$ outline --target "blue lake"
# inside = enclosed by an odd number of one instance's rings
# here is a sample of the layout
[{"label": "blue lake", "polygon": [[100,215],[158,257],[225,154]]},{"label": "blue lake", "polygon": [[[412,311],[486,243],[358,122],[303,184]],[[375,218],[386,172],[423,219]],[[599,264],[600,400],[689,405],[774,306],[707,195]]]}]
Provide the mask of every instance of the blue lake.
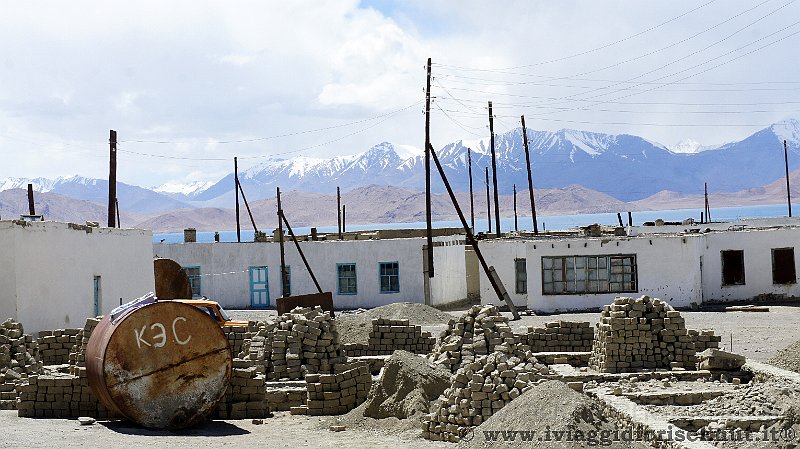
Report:
[{"label": "blue lake", "polygon": [[[598,214],[549,215],[537,217],[540,230],[568,229],[595,223],[606,225],[618,225],[617,213],[600,213]],[[711,217],[713,221],[733,221],[745,218],[768,218],[789,216],[786,204],[773,205],[711,208]],[[681,221],[688,218],[700,219],[701,208],[633,212],[633,225],[640,225],[645,222],[660,219],[667,221]],[[347,231],[354,231],[388,229],[425,229],[425,222],[408,222],[402,223],[352,224],[347,226]],[[153,242],[179,243],[183,241],[183,233],[157,233],[153,235]],[[488,231],[488,223],[485,215],[480,216],[476,215],[475,232]],[[519,230],[531,230],[533,226],[530,216],[518,216]],[[233,242],[237,241],[236,230],[231,231],[220,231],[220,242]],[[214,242],[214,232],[197,231],[197,242]],[[433,222],[435,228],[451,227],[462,227],[459,220]],[[514,228],[514,218],[501,218],[501,230],[506,231]],[[317,226],[319,234],[333,233],[337,232],[337,226]],[[241,230],[241,238],[243,242],[253,241],[253,230]],[[298,227],[292,229],[298,235],[310,234],[310,227]],[[623,211],[623,222],[627,225],[627,214]],[[798,205],[793,204],[793,211],[800,211]],[[268,228],[269,233],[273,229]]]}]

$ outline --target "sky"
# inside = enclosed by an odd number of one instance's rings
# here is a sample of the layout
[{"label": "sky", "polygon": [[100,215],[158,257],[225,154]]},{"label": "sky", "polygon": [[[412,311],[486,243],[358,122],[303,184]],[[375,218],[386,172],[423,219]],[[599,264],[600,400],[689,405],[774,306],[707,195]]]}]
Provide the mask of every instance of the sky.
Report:
[{"label": "sky", "polygon": [[800,36],[800,0],[605,1],[587,0],[486,2],[469,0],[338,1],[54,1],[16,2],[1,0],[0,7],[0,178],[80,175],[107,179],[109,129],[119,132],[119,181],[142,186],[217,180],[232,171],[234,155],[243,170],[271,157],[327,157],[359,153],[383,141],[422,147],[424,143],[424,107],[427,57],[433,60],[431,139],[437,149],[453,141],[489,138],[487,101],[492,101],[496,133],[517,128],[524,113],[528,129],[556,131],[565,128],[638,135],[669,146],[690,138],[706,146],[738,140],[777,121],[800,116],[800,66],[795,63]]}]

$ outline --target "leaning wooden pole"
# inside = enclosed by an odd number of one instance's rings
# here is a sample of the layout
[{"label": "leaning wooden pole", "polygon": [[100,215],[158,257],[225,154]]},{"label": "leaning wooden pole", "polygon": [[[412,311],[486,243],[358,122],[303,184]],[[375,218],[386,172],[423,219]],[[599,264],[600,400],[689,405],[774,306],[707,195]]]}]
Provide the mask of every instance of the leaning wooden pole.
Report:
[{"label": "leaning wooden pole", "polygon": [[474,200],[473,187],[472,164],[471,155],[471,150],[472,149],[468,148],[468,167],[469,183],[470,205],[471,228],[474,234],[475,228]]},{"label": "leaning wooden pole", "polygon": [[29,215],[36,215],[35,210],[34,195],[33,186],[30,182],[27,186],[27,194],[29,210]]},{"label": "leaning wooden pole", "polygon": [[490,190],[489,177],[489,170],[488,165],[485,170],[486,175],[485,176],[486,189],[487,209],[487,213],[488,231],[489,235],[492,231],[491,208]]},{"label": "leaning wooden pole", "polygon": [[513,204],[514,220],[514,224],[515,232],[519,231],[518,225],[517,204],[517,196],[516,185],[514,182],[513,187]]},{"label": "leaning wooden pole", "polygon": [[337,200],[337,211],[338,233],[338,240],[342,240],[343,236],[342,235],[342,219],[341,200],[340,187],[337,186],[336,190]]},{"label": "leaning wooden pole", "polygon": [[523,141],[525,153],[528,183],[528,186],[532,216],[534,234],[538,234],[538,226],[533,187],[532,180],[532,173],[529,149],[526,128],[524,115],[522,115],[521,119],[523,135]]},{"label": "leaning wooden pole", "polygon": [[247,200],[243,189],[241,185],[239,183],[238,187],[241,194],[243,200],[254,230],[254,234],[257,235],[259,231],[258,230],[257,226]]},{"label": "leaning wooden pole", "polygon": [[434,278],[434,248],[433,243],[432,220],[431,187],[430,153],[428,148],[431,147],[430,140],[430,114],[431,92],[431,58],[427,59],[427,76],[425,96],[425,180],[426,225],[426,238],[427,242],[426,249],[427,273],[429,278]]},{"label": "leaning wooden pole", "polygon": [[283,222],[286,226],[287,230],[295,245],[307,270],[311,277],[319,293],[323,293],[320,285],[303,252],[301,247],[291,227],[282,210],[281,210],[279,214]]},{"label": "leaning wooden pole", "polygon": [[519,313],[502,285],[498,282],[499,278],[496,279],[478,247],[478,243],[470,229],[440,162],[432,146],[429,149],[430,153],[457,213],[467,236],[468,243],[472,246],[477,257],[488,279],[499,299],[507,304],[515,320],[521,319]]}]

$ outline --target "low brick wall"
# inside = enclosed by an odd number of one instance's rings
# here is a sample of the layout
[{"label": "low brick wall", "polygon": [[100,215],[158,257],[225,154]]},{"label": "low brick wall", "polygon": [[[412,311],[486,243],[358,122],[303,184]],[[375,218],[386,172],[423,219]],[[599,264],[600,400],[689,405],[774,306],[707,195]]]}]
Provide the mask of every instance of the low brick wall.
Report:
[{"label": "low brick wall", "polygon": [[526,333],[520,336],[521,343],[529,346],[532,352],[590,352],[592,349],[592,345],[594,337],[594,331],[589,322],[554,321],[546,323],[545,327],[541,328],[536,328],[532,327],[528,328]]},{"label": "low brick wall", "polygon": [[346,355],[351,357],[385,355],[390,355],[396,350],[403,350],[418,354],[428,354],[433,348],[437,340],[428,332],[423,332],[420,325],[411,325],[407,319],[380,319],[372,319],[372,328],[367,344],[347,344],[343,346]]},{"label": "low brick wall", "polygon": [[709,348],[718,349],[721,341],[722,336],[714,335],[714,330],[687,330],[688,334],[692,339],[694,343],[696,353],[700,353]]},{"label": "low brick wall", "polygon": [[67,374],[30,376],[27,383],[18,387],[19,393],[19,398],[17,406],[19,417],[71,418],[76,418],[80,416],[89,416],[102,419],[111,417],[110,413],[103,407],[90,391],[87,378]]},{"label": "low brick wall", "polygon": [[42,365],[57,365],[70,363],[70,353],[78,341],[78,335],[82,329],[57,329],[59,330],[40,331],[38,335],[38,343]]},{"label": "low brick wall", "polygon": [[367,366],[362,366],[335,375],[317,374],[306,375],[307,389],[307,398],[306,405],[291,408],[291,414],[326,415],[335,415],[347,413],[365,401],[372,384],[372,377]]}]

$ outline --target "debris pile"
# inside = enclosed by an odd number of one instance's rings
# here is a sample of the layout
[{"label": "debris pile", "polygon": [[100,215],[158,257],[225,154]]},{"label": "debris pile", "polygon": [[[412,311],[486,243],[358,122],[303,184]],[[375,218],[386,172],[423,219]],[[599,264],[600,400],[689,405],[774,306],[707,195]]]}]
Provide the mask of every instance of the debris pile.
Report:
[{"label": "debris pile", "polygon": [[69,355],[73,347],[77,341],[77,336],[81,329],[60,329],[49,331],[39,331],[38,343],[42,365],[56,365],[69,363]]},{"label": "debris pile", "polygon": [[451,372],[457,371],[461,366],[475,361],[477,357],[490,354],[494,351],[496,346],[505,343],[513,345],[516,341],[513,332],[508,324],[508,318],[501,315],[496,307],[492,305],[481,306],[477,305],[472,307],[457,320],[451,320],[447,328],[442,333],[438,344],[428,357],[431,362],[443,365],[449,368]]},{"label": "debris pile", "polygon": [[464,364],[454,375],[452,384],[434,404],[431,413],[423,417],[423,437],[427,439],[456,442],[472,427],[479,425],[531,387],[531,382],[536,381],[549,372],[547,366],[540,364],[525,345],[519,346],[512,343],[496,345],[494,353]]},{"label": "debris pile", "polygon": [[528,328],[526,333],[521,336],[521,342],[528,345],[533,352],[589,352],[592,348],[594,333],[589,322],[580,322],[554,321],[546,323],[545,328],[536,328],[532,327]]},{"label": "debris pile", "polygon": [[740,370],[747,360],[744,356],[712,348],[706,350],[696,355],[696,356],[699,361],[699,369],[708,370],[713,370],[736,371]]},{"label": "debris pile", "polygon": [[361,356],[390,355],[395,350],[402,350],[418,354],[426,354],[430,352],[437,341],[429,332],[423,332],[420,325],[410,325],[408,319],[394,319],[378,318],[372,320],[372,327],[367,344],[359,343],[343,344],[344,352],[349,356]]},{"label": "debris pile", "polygon": [[309,374],[305,376],[308,394],[305,406],[292,407],[291,414],[325,415],[336,415],[346,413],[360,405],[366,399],[371,387],[372,377],[366,365],[336,374]]},{"label": "debris pile", "polygon": [[671,368],[696,369],[695,347],[692,337],[687,332],[684,319],[666,303],[658,299],[643,296],[638,298],[617,297],[611,305],[604,306],[600,320],[595,329],[595,336],[589,366],[601,372],[629,372],[644,369]]},{"label": "debris pile", "polygon": [[431,401],[437,399],[450,385],[451,372],[440,365],[432,364],[422,357],[399,349],[386,361],[385,368],[378,383],[374,384],[370,390],[363,416],[379,419],[393,417],[404,419],[429,411]]}]

